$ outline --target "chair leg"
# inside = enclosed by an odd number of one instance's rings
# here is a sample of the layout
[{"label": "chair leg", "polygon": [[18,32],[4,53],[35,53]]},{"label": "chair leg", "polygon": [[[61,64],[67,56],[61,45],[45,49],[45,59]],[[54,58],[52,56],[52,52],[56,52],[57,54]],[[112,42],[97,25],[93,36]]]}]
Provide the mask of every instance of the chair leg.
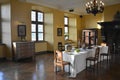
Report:
[{"label": "chair leg", "polygon": [[95,68],[95,60],[94,62],[94,70]]},{"label": "chair leg", "polygon": [[86,70],[87,68],[87,59],[86,61]]},{"label": "chair leg", "polygon": [[103,61],[104,59],[104,54],[103,56]]},{"label": "chair leg", "polygon": [[57,66],[55,66],[55,71],[57,75]]},{"label": "chair leg", "polygon": [[64,66],[62,64],[61,69],[63,73],[64,70]]},{"label": "chair leg", "polygon": [[107,56],[107,63],[108,61],[108,54]]},{"label": "chair leg", "polygon": [[91,60],[90,62],[90,68],[91,66]]},{"label": "chair leg", "polygon": [[98,68],[98,60],[97,62],[97,70]]},{"label": "chair leg", "polygon": [[69,65],[69,75],[70,73],[70,63]]},{"label": "chair leg", "polygon": [[100,55],[100,63],[101,61],[101,56],[103,55]]}]

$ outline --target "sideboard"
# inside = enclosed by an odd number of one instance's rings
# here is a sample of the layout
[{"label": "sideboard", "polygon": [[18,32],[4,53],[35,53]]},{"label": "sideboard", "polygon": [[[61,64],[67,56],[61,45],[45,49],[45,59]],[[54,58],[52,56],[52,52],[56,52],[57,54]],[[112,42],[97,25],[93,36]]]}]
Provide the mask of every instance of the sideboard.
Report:
[{"label": "sideboard", "polygon": [[34,57],[35,49],[35,43],[33,42],[13,42],[13,60],[17,60],[25,58]]}]

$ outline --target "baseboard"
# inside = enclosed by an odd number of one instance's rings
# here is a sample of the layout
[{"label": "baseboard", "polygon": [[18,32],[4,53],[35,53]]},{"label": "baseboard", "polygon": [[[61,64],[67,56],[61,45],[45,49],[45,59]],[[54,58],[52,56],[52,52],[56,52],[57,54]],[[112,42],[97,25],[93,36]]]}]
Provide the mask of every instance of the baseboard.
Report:
[{"label": "baseboard", "polygon": [[46,51],[49,53],[54,53],[54,51]]},{"label": "baseboard", "polygon": [[54,52],[52,51],[39,51],[41,52],[36,52],[35,55],[43,54],[52,53]]},{"label": "baseboard", "polygon": [[1,57],[0,60],[1,61],[5,61],[8,60],[4,57]]}]

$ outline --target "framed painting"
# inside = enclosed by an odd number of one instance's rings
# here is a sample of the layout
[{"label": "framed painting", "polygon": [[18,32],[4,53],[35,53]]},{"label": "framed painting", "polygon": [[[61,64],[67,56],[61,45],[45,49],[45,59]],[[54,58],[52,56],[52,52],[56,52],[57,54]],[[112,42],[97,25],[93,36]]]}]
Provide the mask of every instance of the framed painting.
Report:
[{"label": "framed painting", "polygon": [[26,35],[26,25],[18,25],[18,36],[21,37],[25,37]]},{"label": "framed painting", "polygon": [[57,28],[57,36],[62,36],[62,28]]}]

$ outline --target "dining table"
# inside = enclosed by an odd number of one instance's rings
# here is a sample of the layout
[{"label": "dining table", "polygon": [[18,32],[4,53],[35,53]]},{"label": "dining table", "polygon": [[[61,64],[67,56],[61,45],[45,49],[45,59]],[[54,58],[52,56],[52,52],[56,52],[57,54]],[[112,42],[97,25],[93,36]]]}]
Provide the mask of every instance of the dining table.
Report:
[{"label": "dining table", "polygon": [[[79,52],[78,52],[74,49],[75,50],[67,51],[67,50],[62,52],[63,54],[63,60],[66,61],[70,62],[70,76],[68,77],[76,77],[79,72],[83,71],[86,67],[86,58],[89,57],[94,57],[95,55],[95,53],[96,47],[91,48],[93,49],[87,49],[79,48]],[[104,47],[104,48],[101,46],[96,46],[100,48],[100,53],[106,52],[107,54],[108,46]],[[68,72],[68,66],[65,66],[65,71]],[[89,62],[87,66],[90,66],[90,64]]]},{"label": "dining table", "polygon": [[[70,68],[70,76],[68,77],[76,77],[77,74],[82,71],[86,68],[86,58],[90,56],[94,56],[95,52],[95,51],[94,47],[93,49],[80,49],[80,50],[78,53],[76,50],[68,51],[63,51],[63,60],[66,61],[67,61],[71,63]],[[66,71],[68,71],[68,67],[66,65],[65,70]]]}]

